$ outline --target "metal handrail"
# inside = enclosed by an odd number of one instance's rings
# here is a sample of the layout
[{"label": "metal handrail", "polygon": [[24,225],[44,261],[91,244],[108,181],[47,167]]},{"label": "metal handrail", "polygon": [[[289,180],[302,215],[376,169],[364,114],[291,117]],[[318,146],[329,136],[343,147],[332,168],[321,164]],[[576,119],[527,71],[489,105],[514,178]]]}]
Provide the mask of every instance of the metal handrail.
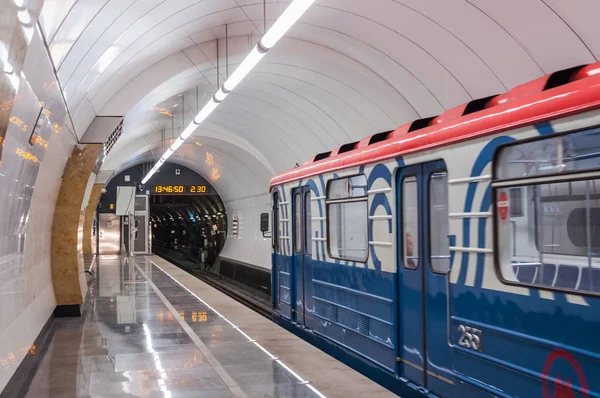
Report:
[{"label": "metal handrail", "polygon": [[539,267],[543,265],[543,263],[537,262],[524,262],[522,263],[512,263],[513,266],[517,266],[522,267],[520,266],[529,267]]}]

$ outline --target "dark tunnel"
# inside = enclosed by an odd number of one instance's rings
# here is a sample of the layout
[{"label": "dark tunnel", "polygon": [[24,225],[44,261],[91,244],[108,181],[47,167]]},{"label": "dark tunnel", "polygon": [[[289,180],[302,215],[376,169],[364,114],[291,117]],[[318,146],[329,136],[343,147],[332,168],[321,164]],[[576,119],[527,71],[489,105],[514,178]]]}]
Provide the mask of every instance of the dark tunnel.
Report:
[{"label": "dark tunnel", "polygon": [[224,246],[227,232],[227,218],[223,203],[218,195],[194,196],[165,196],[150,196],[150,216],[152,236],[152,251],[157,254],[203,269],[213,264]]},{"label": "dark tunnel", "polygon": [[[149,168],[150,164],[142,163],[119,173],[108,183],[97,207],[99,232],[98,239],[99,254],[116,254],[129,251],[129,245],[133,245],[133,254],[153,253],[189,269],[206,269],[211,267],[217,259],[224,246],[227,235],[227,217],[224,205],[218,193],[209,181],[192,170],[183,166],[168,162],[151,182],[145,185],[141,183],[142,178]],[[128,215],[134,216],[135,231],[130,235]]]}]

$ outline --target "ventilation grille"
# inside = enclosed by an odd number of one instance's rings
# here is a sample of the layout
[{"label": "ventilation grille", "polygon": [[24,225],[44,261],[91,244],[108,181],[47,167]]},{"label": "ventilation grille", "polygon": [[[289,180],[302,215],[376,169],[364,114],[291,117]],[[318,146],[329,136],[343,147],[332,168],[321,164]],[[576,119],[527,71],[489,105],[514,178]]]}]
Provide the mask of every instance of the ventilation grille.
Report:
[{"label": "ventilation grille", "polygon": [[363,315],[359,315],[358,324],[358,331],[364,335],[368,335],[369,333],[370,326],[370,322],[369,318]]},{"label": "ventilation grille", "polygon": [[492,95],[494,96],[490,96],[473,100],[468,103],[462,115],[465,116],[482,110],[486,109],[486,105],[493,99],[498,96],[496,95]]},{"label": "ventilation grille", "polygon": [[123,126],[123,118],[116,127],[115,129],[110,135],[105,142],[103,148],[104,153],[104,157],[106,157],[110,152],[121,135],[122,134]]},{"label": "ventilation grille", "polygon": [[330,304],[327,310],[327,318],[332,321],[334,322],[338,322],[338,307]]},{"label": "ventilation grille", "polygon": [[[600,71],[600,63],[584,65],[569,68],[555,72],[548,76],[544,83],[544,76],[524,85],[518,86],[506,93],[502,94],[485,97],[473,100],[467,103],[461,116],[469,115],[516,99],[520,99],[547,90],[565,85],[573,81],[585,78]],[[434,116],[415,120],[411,123],[407,131],[409,133],[431,126],[432,122],[440,116]],[[394,130],[390,130],[372,135],[368,141],[368,145],[372,145],[386,140],[391,137]],[[122,120],[121,123],[107,141],[105,145],[105,153],[108,153],[120,135],[122,128]],[[351,151],[357,148],[359,141],[345,144],[340,147],[337,153],[339,154]],[[331,156],[332,151],[328,151],[316,155],[312,161],[315,162],[325,159]],[[457,115],[447,115],[448,121],[455,120]],[[543,90],[540,88],[544,84]]]},{"label": "ventilation grille", "polygon": [[314,162],[328,158],[331,154],[331,151],[326,152],[322,153],[316,155],[314,159]]},{"label": "ventilation grille", "polygon": [[348,143],[341,146],[337,154],[342,153],[348,152],[355,149],[358,143],[358,141],[350,143]]},{"label": "ventilation grille", "polygon": [[548,79],[544,88],[544,91],[564,85],[570,82],[570,79],[587,65],[581,65],[552,73]]},{"label": "ventilation grille", "polygon": [[408,131],[409,132],[417,131],[430,125],[430,123],[438,116],[433,116],[435,117],[431,117],[419,119],[412,122]]},{"label": "ventilation grille", "polygon": [[378,133],[373,135],[369,141],[368,145],[371,145],[385,140],[389,138],[394,130]]}]

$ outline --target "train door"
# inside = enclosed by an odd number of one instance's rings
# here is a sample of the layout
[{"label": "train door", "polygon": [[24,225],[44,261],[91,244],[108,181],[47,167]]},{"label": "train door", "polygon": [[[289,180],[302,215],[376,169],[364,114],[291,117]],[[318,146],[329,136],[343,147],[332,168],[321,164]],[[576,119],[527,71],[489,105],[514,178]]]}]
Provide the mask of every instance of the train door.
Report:
[{"label": "train door", "polygon": [[293,283],[292,292],[293,303],[292,312],[292,320],[300,324],[304,325],[306,320],[306,305],[307,301],[306,288],[307,258],[310,254],[310,250],[312,243],[310,232],[311,216],[310,190],[308,186],[304,186],[293,190],[292,194],[293,202],[292,207],[293,217],[293,246],[292,285]]},{"label": "train door", "polygon": [[279,262],[280,260],[278,254],[280,245],[279,244],[279,202],[279,193],[275,191],[272,197],[272,224],[271,228],[272,232],[272,273],[271,277],[272,293],[272,303],[274,309],[279,310],[280,308],[279,301],[280,303],[280,279],[279,275],[280,269]]},{"label": "train door", "polygon": [[452,374],[451,352],[448,342],[448,274],[450,263],[448,236],[448,202],[446,166],[443,160],[406,167],[400,170],[397,177],[398,219],[398,324],[399,328],[398,369],[399,375],[437,394],[447,395],[453,383]]}]

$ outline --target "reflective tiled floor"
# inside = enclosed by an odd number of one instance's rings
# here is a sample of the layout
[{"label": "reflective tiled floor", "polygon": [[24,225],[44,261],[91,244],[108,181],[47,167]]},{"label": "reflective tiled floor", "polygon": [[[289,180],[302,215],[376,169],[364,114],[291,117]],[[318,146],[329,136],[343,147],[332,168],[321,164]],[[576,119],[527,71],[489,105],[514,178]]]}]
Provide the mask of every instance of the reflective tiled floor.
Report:
[{"label": "reflective tiled floor", "polygon": [[44,352],[40,351],[42,358],[25,397],[200,397],[220,398],[225,397],[315,397],[319,396],[307,385],[302,383],[232,326],[144,257],[127,261],[117,256],[99,258],[82,317],[55,319],[52,324],[52,341]]}]

